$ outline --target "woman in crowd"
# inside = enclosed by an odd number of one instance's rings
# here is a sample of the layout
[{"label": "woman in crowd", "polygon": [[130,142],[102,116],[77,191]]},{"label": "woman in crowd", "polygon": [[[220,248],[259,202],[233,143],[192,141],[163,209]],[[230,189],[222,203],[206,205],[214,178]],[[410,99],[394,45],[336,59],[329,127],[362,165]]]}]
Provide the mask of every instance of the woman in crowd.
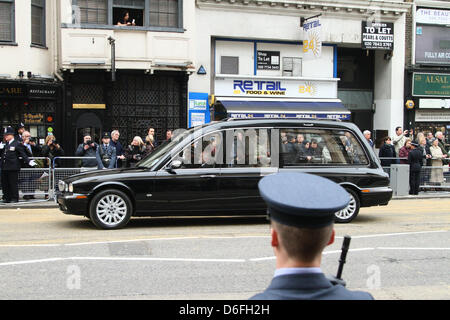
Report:
[{"label": "woman in crowd", "polygon": [[432,166],[430,181],[431,182],[436,185],[440,185],[444,180],[443,171],[443,163],[442,159],[446,158],[448,156],[443,154],[441,149],[439,146],[439,140],[435,138],[432,140],[432,144],[430,147],[430,151],[432,158],[431,162]]},{"label": "woman in crowd", "polygon": [[138,162],[142,159],[149,153],[148,149],[141,138],[138,136],[136,136],[128,147],[125,152],[125,156],[127,160],[127,166],[130,167],[135,167],[137,162]]},{"label": "woman in crowd", "polygon": [[147,153],[149,153],[153,152],[156,147],[156,144],[155,139],[153,134],[150,133],[146,136],[145,141],[146,146],[147,150]]},{"label": "woman in crowd", "polygon": [[399,158],[401,158],[400,163],[401,164],[408,164],[408,157],[409,153],[411,150],[411,138],[410,140],[409,138],[405,140],[405,145],[399,149]]},{"label": "woman in crowd", "polygon": [[[42,148],[42,157],[44,157],[49,158],[52,163],[54,158],[64,156],[64,151],[57,141],[55,136],[53,135],[48,135],[45,140],[45,144]],[[59,167],[61,164],[59,159],[56,159],[54,163],[55,167]]]}]

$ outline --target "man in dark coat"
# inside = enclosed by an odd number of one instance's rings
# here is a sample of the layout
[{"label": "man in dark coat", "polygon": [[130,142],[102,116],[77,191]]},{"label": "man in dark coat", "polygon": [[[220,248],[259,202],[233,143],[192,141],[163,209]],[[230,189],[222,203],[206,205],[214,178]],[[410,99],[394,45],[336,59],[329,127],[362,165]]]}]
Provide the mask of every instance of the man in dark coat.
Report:
[{"label": "man in dark coat", "polygon": [[19,200],[18,184],[19,174],[23,161],[33,167],[37,164],[34,161],[29,159],[24,149],[24,146],[14,138],[15,133],[13,127],[7,127],[4,132],[4,137],[6,144],[0,142],[0,152],[2,169],[1,172],[1,180],[3,195],[3,203],[17,203]]},{"label": "man in dark coat", "polygon": [[409,195],[418,195],[419,191],[420,181],[420,176],[421,170],[423,163],[424,155],[423,151],[416,142],[411,142],[411,150],[408,156],[408,162],[410,165],[410,186]]},{"label": "man in dark coat", "polygon": [[383,170],[389,174],[390,174],[390,168],[391,164],[395,164],[397,160],[393,159],[398,155],[396,155],[395,148],[392,144],[392,141],[390,137],[385,137],[383,146],[380,148],[379,152],[379,156]]},{"label": "man in dark coat", "polygon": [[83,169],[90,169],[97,168],[98,164],[97,163],[96,154],[98,146],[97,143],[96,143],[92,141],[92,137],[88,134],[86,134],[83,138],[83,143],[79,145],[75,153],[75,156],[79,157],[83,157],[87,159],[82,159],[82,164],[81,164]]},{"label": "man in dark coat", "polygon": [[121,133],[117,130],[113,130],[111,133],[111,142],[110,140],[111,145],[115,147],[116,149],[117,162],[116,165],[117,168],[121,168],[124,164],[122,161],[126,160],[125,153],[125,151],[119,140],[120,134]]},{"label": "man in dark coat", "polygon": [[259,300],[354,300],[369,300],[373,299],[372,295],[366,292],[358,291],[350,291],[340,284],[334,284],[324,275],[320,267],[323,249],[334,242],[334,224],[335,212],[340,211],[350,203],[350,196],[342,187],[328,179],[314,175],[296,172],[285,172],[267,176],[260,180],[258,185],[261,196],[267,205],[269,217],[271,221],[271,243],[276,259],[276,271],[271,283],[265,291],[255,295],[250,299]]}]

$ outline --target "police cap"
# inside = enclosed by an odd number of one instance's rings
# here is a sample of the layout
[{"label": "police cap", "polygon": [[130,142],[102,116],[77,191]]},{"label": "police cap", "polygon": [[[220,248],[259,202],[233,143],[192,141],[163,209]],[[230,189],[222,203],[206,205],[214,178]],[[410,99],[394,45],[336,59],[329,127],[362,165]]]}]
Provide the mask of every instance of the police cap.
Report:
[{"label": "police cap", "polygon": [[103,139],[111,138],[111,136],[109,132],[104,132],[102,136],[102,140]]},{"label": "police cap", "polygon": [[4,131],[4,135],[15,135],[15,130],[11,127],[9,126],[5,128]]},{"label": "police cap", "polygon": [[346,207],[350,201],[350,196],[344,188],[328,179],[318,176],[304,173],[294,172],[289,173],[285,172],[267,176],[260,180],[258,185],[261,196],[267,205],[270,218],[281,224],[302,228],[320,228],[332,224],[336,213]]}]

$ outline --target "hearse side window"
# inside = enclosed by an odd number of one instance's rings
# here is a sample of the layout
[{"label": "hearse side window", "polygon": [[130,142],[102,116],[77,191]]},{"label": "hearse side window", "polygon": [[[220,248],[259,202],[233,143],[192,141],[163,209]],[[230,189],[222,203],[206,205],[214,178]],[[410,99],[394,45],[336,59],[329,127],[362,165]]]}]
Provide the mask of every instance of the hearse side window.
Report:
[{"label": "hearse side window", "polygon": [[305,129],[280,129],[280,167],[313,166],[338,166],[361,165],[368,165],[368,159],[361,145],[352,133],[348,131],[324,129]]},{"label": "hearse side window", "polygon": [[269,167],[273,165],[271,162],[271,129],[259,129],[247,128],[245,129],[238,129],[226,130],[226,146],[225,150],[226,160],[226,167],[230,168],[239,167]]},{"label": "hearse side window", "polygon": [[181,160],[183,164],[182,169],[217,168],[222,167],[224,163],[223,154],[223,132],[215,132],[202,137],[193,141],[180,152],[171,158]]}]

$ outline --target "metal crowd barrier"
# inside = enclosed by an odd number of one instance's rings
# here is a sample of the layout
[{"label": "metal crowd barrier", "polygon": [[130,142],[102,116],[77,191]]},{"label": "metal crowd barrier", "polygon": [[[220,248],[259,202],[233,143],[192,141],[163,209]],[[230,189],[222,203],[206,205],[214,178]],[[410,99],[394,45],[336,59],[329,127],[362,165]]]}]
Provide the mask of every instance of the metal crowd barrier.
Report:
[{"label": "metal crowd barrier", "polygon": [[[94,157],[56,157],[53,159],[52,182],[52,186],[54,191],[58,191],[58,185],[59,181],[67,178],[73,175],[81,173],[87,171],[92,170],[96,170],[98,167],[82,167],[82,160],[90,160],[97,159]],[[56,192],[54,192],[53,196],[56,197]],[[64,166],[68,164],[68,167]]]},{"label": "metal crowd barrier", "polygon": [[[43,157],[33,157],[29,160],[35,160],[37,166],[33,168],[22,168],[19,173],[18,187],[19,191],[19,198],[24,199],[28,198],[26,202],[36,202],[49,201],[53,196],[53,185],[51,179],[52,173],[51,162],[49,158]],[[0,197],[4,196],[1,184],[0,183]],[[4,204],[0,201],[0,205],[4,206],[11,205],[18,205],[16,204]]]},{"label": "metal crowd barrier", "polygon": [[[421,169],[420,178],[420,190],[425,191],[450,191],[450,168],[448,164],[444,164],[441,166],[429,166],[423,165]],[[400,164],[400,160],[407,160],[407,158],[387,158],[383,157],[379,160],[399,160],[394,162]],[[390,175],[391,173],[391,166],[383,166],[383,170]]]}]

